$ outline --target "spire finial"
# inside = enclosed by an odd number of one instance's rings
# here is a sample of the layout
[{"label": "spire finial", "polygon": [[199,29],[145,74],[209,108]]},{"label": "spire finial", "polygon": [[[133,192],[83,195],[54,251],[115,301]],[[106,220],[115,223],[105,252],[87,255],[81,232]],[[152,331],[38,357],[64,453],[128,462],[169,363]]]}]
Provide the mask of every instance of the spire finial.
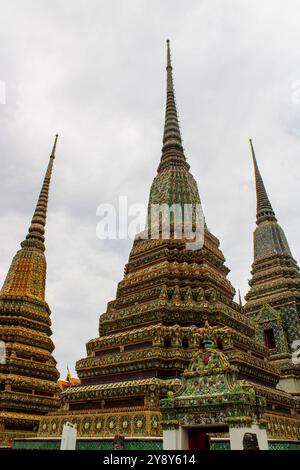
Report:
[{"label": "spire finial", "polygon": [[177,110],[176,106],[174,88],[172,71],[170,46],[170,42],[171,41],[167,40],[167,68],[166,66],[167,74],[167,99],[166,104],[165,123],[163,141],[163,147],[162,151],[163,153],[170,149],[174,149],[179,150],[183,155],[183,150],[181,137],[178,120]]},{"label": "spire finial", "polygon": [[261,174],[259,170],[254,149],[251,137],[249,140],[250,144],[253,161],[255,174],[256,191],[257,199],[257,224],[265,220],[276,220],[274,211],[268,197],[264,184]]},{"label": "spire finial", "polygon": [[53,147],[44,179],[41,191],[38,200],[34,214],[25,240],[21,243],[21,247],[33,247],[38,248],[43,251],[45,250],[44,242],[45,238],[44,236],[45,230],[47,212],[48,198],[52,171],[58,137],[56,134]]},{"label": "spire finial", "polygon": [[66,381],[72,382],[71,381],[71,375],[68,363],[67,365],[67,372]]}]

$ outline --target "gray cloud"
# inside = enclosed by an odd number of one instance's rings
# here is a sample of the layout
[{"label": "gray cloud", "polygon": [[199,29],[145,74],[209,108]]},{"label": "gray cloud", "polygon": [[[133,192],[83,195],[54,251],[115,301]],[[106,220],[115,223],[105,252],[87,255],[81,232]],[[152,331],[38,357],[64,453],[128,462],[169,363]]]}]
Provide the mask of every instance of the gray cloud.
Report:
[{"label": "gray cloud", "polygon": [[54,0],[48,3],[35,0],[1,2],[0,31],[0,77],[7,85],[7,104],[0,106],[1,183],[0,188],[0,282],[3,282],[11,260],[26,232],[41,183],[55,132],[60,134],[51,190],[47,231],[47,254],[48,266],[47,299],[52,309],[55,353],[61,372],[65,373],[67,362],[73,369],[76,360],[85,355],[85,342],[97,335],[99,315],[105,311],[107,301],[113,298],[131,247],[131,241],[101,241],[96,238],[96,208],[102,202],[114,202],[118,195],[128,195],[131,201],[146,203],[150,186],[159,162],[165,103],[165,38],[170,37],[177,99],[186,154],[199,187],[209,227],[219,239],[231,271],[230,278],[234,286],[246,292],[252,258],[252,234],[255,222],[255,197],[248,139],[253,138],[259,162],[271,200],[280,222],[286,231],[294,256],[300,260],[298,238],[300,226],[298,214],[299,186],[300,105],[292,104],[292,81],[300,79],[299,54],[299,2],[274,0],[210,0],[182,2],[178,0],[114,0],[108,3],[102,0]]}]

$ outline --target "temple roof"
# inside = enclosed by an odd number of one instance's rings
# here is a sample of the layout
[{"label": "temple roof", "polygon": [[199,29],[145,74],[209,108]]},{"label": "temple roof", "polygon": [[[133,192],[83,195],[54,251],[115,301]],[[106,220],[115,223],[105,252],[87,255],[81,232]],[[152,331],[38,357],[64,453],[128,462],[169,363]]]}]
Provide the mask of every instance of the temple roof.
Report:
[{"label": "temple roof", "polygon": [[50,338],[52,333],[51,328],[50,309],[45,300],[46,270],[46,264],[44,239],[49,189],[57,141],[56,136],[34,214],[25,240],[21,243],[21,247],[14,257],[0,293],[0,339],[6,344],[7,352],[5,363],[1,365],[0,381],[4,386],[1,391],[2,397],[0,411],[0,418],[2,425],[0,432],[0,446],[7,434],[6,429],[13,427],[14,431],[8,433],[13,437],[24,433],[24,424],[29,432],[36,432],[36,422],[40,420],[41,415],[58,408],[60,404],[59,395],[59,388],[57,381],[59,374],[56,368],[56,362],[52,355],[54,345]]}]

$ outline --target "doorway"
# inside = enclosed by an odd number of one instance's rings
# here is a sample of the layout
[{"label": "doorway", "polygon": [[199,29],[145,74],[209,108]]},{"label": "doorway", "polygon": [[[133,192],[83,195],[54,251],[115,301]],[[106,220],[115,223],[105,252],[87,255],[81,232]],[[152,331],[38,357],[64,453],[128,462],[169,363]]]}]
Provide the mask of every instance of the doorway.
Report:
[{"label": "doorway", "polygon": [[210,450],[210,445],[209,438],[208,434],[204,432],[199,428],[189,428],[188,431],[188,450]]}]

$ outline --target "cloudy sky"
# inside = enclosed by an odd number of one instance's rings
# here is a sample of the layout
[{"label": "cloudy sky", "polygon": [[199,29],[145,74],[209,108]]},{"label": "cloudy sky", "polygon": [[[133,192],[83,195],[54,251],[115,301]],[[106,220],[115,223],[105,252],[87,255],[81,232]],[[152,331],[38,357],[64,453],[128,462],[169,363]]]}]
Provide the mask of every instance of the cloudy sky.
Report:
[{"label": "cloudy sky", "polygon": [[159,162],[164,118],[166,38],[171,40],[177,102],[186,155],[198,184],[209,229],[220,239],[233,285],[246,294],[252,259],[252,233],[255,226],[255,196],[248,138],[252,137],[263,176],[277,216],[287,235],[294,257],[300,261],[299,231],[300,129],[300,27],[300,5],[298,0],[110,0],[0,0],[0,102],[6,86],[6,104],[0,104],[0,284],[4,280],[12,258],[26,233],[40,187],[55,133],[60,134],[51,189],[47,230],[47,299],[51,307],[56,357],[61,374],[65,376],[67,363],[73,371],[76,360],[85,356],[85,342],[97,336],[99,315],[105,311],[107,302],[113,299],[131,247],[131,240],[100,241],[96,236],[97,208],[101,203],[115,203],[119,196],[126,195],[131,203],[146,203],[150,186]]}]

